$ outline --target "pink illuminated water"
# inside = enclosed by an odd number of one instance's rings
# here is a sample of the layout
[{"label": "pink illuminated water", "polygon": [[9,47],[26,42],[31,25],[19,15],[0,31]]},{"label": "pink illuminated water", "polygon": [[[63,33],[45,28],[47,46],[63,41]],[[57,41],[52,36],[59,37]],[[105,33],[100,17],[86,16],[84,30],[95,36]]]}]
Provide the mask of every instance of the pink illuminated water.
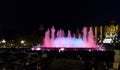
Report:
[{"label": "pink illuminated water", "polygon": [[[82,38],[80,37],[77,38],[72,36],[71,32],[69,29],[68,32],[67,37],[64,36],[65,32],[64,34],[64,30],[61,29],[59,30],[57,32],[53,26],[52,28],[47,30],[45,33],[44,43],[40,46],[42,47],[53,48],[96,48],[97,46],[95,41],[94,38],[92,27],[89,28],[89,30],[88,32],[86,27],[84,27],[82,31],[83,33],[83,37]],[[55,33],[56,31],[56,35]]]}]

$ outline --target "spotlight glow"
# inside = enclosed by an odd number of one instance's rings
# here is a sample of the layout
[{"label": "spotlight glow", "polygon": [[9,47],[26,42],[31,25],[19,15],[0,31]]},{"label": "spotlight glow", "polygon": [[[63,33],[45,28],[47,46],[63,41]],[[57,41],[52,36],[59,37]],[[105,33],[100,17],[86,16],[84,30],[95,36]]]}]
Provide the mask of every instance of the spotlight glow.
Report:
[{"label": "spotlight glow", "polygon": [[[61,48],[60,51],[62,50],[63,52],[64,48],[95,48],[93,49],[99,48],[96,43],[94,39],[94,37],[92,27],[89,28],[89,30],[88,32],[86,27],[84,27],[82,31],[83,33],[82,37],[75,38],[77,37],[73,36],[75,37],[72,37],[71,32],[72,31],[68,30],[68,34],[67,35],[69,36],[65,37],[64,36],[64,30],[57,30],[57,32],[54,31],[56,31],[54,27],[52,27],[50,32],[49,28],[45,33],[44,41],[43,44],[39,45],[39,47],[46,48]],[[57,33],[57,37],[56,34],[55,33]],[[40,50],[39,48],[38,50]]]},{"label": "spotlight glow", "polygon": [[42,49],[40,48],[36,48],[37,51],[38,49],[38,51]]},{"label": "spotlight glow", "polygon": [[60,48],[59,51],[59,52],[64,51],[64,48]]}]

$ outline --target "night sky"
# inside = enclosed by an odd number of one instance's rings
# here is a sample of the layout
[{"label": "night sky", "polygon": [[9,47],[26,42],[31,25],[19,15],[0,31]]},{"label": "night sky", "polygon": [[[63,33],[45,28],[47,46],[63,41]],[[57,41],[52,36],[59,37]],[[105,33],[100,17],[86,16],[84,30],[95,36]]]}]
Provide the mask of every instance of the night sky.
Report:
[{"label": "night sky", "polygon": [[52,2],[28,1],[21,2],[17,1],[3,0],[0,3],[0,34],[4,34],[6,33],[9,35],[20,33],[24,33],[37,31],[39,26],[39,24],[44,24],[46,28],[51,26],[54,25],[58,28],[73,28],[81,27],[87,25],[100,25],[109,24],[111,20],[115,20],[118,25],[120,22],[120,11],[119,7],[120,7],[119,3],[120,3],[119,1],[117,2],[111,0],[107,1],[97,1],[99,0],[94,1],[88,0],[90,1],[84,0],[86,1],[73,2],[67,1],[69,2]]}]

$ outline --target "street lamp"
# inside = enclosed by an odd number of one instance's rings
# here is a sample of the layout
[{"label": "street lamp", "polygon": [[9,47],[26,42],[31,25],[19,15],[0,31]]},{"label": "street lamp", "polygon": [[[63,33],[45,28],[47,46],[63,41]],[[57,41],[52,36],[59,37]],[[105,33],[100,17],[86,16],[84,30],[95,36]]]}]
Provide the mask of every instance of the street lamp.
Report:
[{"label": "street lamp", "polygon": [[20,43],[23,44],[26,42],[23,40],[22,39]]},{"label": "street lamp", "polygon": [[6,44],[6,40],[4,38],[1,42],[4,48],[7,46],[5,46]]},{"label": "street lamp", "polygon": [[25,42],[27,42],[25,40],[21,40],[20,43],[21,43],[21,47],[22,47],[26,46]]},{"label": "street lamp", "polygon": [[6,40],[4,39],[0,42],[5,43],[6,43]]}]

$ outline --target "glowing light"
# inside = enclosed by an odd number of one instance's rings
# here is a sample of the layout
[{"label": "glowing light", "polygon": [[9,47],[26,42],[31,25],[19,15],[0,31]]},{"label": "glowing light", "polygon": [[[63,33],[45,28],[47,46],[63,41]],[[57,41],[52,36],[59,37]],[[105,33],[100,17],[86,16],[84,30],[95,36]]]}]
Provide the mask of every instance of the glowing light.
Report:
[{"label": "glowing light", "polygon": [[40,48],[36,48],[37,51],[38,49],[38,51],[42,49]]},{"label": "glowing light", "polygon": [[60,51],[64,51],[64,48],[60,48],[59,51],[60,53]]},{"label": "glowing light", "polygon": [[2,43],[6,43],[6,40],[4,39],[3,38]]},{"label": "glowing light", "polygon": [[59,49],[62,51],[64,51],[64,48]]},{"label": "glowing light", "polygon": [[91,52],[91,49],[89,49],[89,52]]},{"label": "glowing light", "polygon": [[105,39],[104,38],[103,43],[112,43],[112,39]]},{"label": "glowing light", "polygon": [[26,46],[26,44],[22,44],[25,46]]},{"label": "glowing light", "polygon": [[83,44],[83,40],[81,39],[73,38],[69,39],[69,38],[64,37],[62,38],[57,38],[54,40],[54,44],[57,48],[60,43],[61,40],[61,46],[58,47],[69,47],[69,46],[73,47],[71,46],[75,47],[79,46]]},{"label": "glowing light", "polygon": [[104,49],[101,49],[101,51],[104,51]]},{"label": "glowing light", "polygon": [[9,44],[12,46],[14,44]]},{"label": "glowing light", "polygon": [[23,40],[21,40],[21,44],[24,44],[26,42]]},{"label": "glowing light", "polygon": [[35,50],[35,48],[31,48],[31,50]]},{"label": "glowing light", "polygon": [[[52,48],[63,48],[61,49],[66,48],[97,48],[97,45],[94,39],[94,37],[92,27],[89,28],[89,31],[87,31],[87,27],[84,27],[82,31],[83,33],[83,37],[78,38],[70,36],[72,35],[72,34],[70,30],[68,30],[68,36],[66,37],[64,37],[64,30],[57,30],[57,32],[54,31],[56,31],[53,26],[52,28],[47,30],[45,33],[44,41],[43,44],[42,44],[38,47]],[[56,34],[55,33],[57,33],[57,37]]]}]

